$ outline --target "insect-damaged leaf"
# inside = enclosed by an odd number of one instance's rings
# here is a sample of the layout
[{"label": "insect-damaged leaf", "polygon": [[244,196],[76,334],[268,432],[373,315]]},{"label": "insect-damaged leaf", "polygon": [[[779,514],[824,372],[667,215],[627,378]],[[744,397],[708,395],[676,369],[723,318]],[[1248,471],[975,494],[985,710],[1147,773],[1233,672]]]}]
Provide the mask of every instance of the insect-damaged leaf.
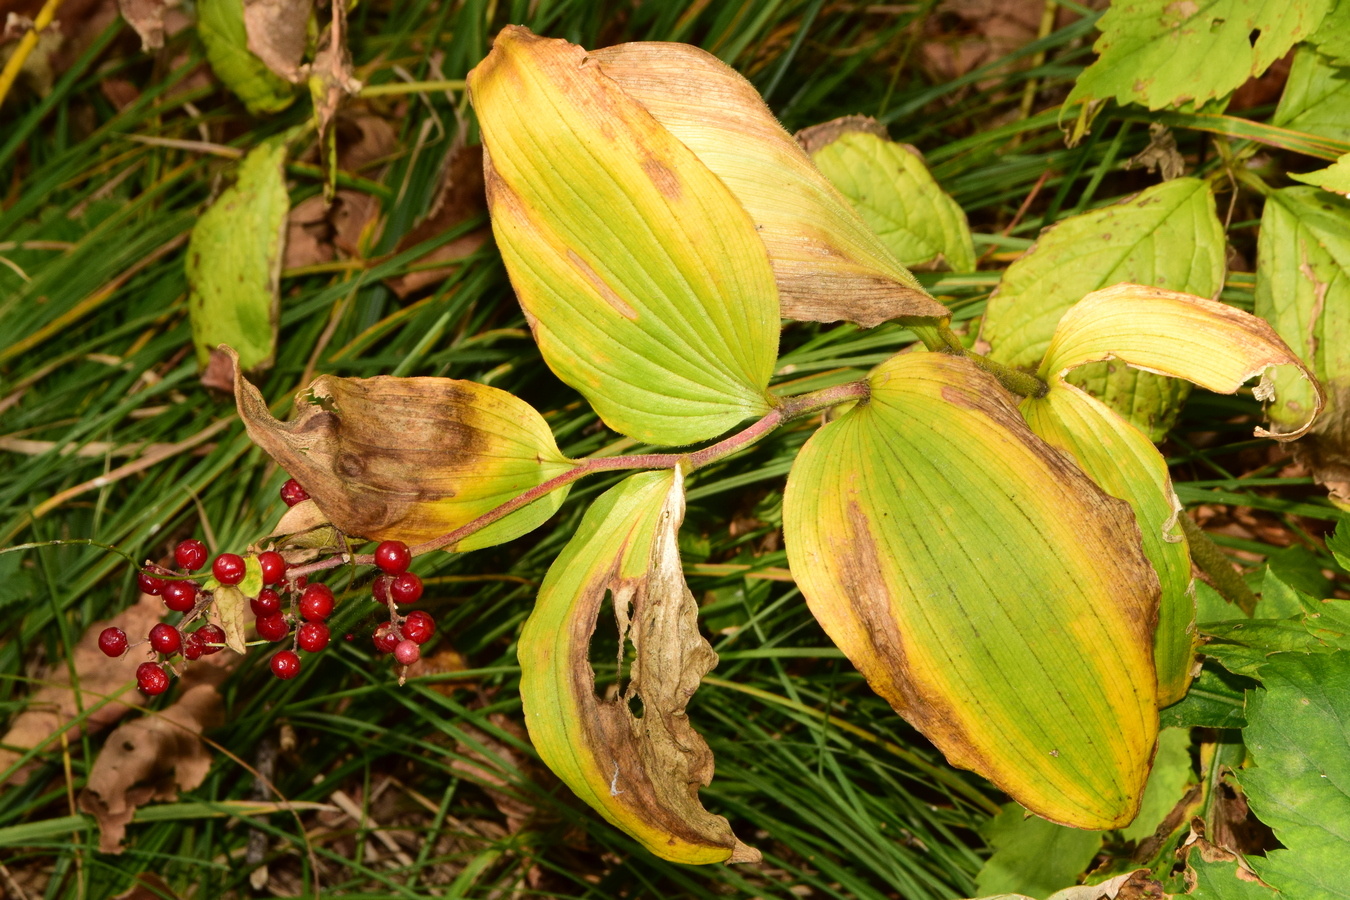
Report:
[{"label": "insect-damaged leaf", "polygon": [[987,777],[1030,810],[1052,821],[1093,830],[1121,826],[1135,817],[1158,727],[1151,637],[1159,590],[1128,505],[1101,492],[1075,465],[1032,434],[998,383],[967,360],[932,352],[896,356],[872,372],[871,398],[818,431],[805,445],[789,477],[784,503],[785,538],[792,571],[818,621],[879,694],[941,749],[951,762]]},{"label": "insect-damaged leaf", "polygon": [[[992,344],[991,357],[1009,365],[1028,367],[1039,364],[1061,316],[1087,293],[1118,282],[1150,284],[1204,296],[1215,296],[1222,286],[1226,243],[1211,191],[1201,179],[1179,178],[1148,189],[1125,201],[1067,219],[1043,232],[1034,246],[1006,270],[989,304],[981,335]],[[1172,425],[1189,391],[1189,385],[1120,367],[1110,372],[1105,364],[1076,371],[1072,379],[1158,441]]]},{"label": "insect-damaged leaf", "polygon": [[[685,706],[718,657],[697,629],[697,606],[684,580],[676,536],[684,511],[683,477],[678,470],[633,475],[600,497],[588,510],[579,529],[550,568],[520,639],[521,695],[531,741],[547,765],[585,802],[661,858],[684,863],[757,862],[761,854],[736,840],[726,820],[701,808],[697,789],[710,783],[713,772],[712,753],[686,717]],[[619,634],[618,659],[621,669],[629,640],[635,649],[630,682],[620,695],[602,701],[597,695],[588,652],[598,613],[607,595],[612,596]],[[629,710],[633,698],[641,698],[641,716]]]},{"label": "insect-damaged leaf", "polygon": [[826,322],[844,319],[869,327],[892,318],[945,317],[949,311],[930,296],[816,167],[795,140],[782,128],[751,83],[711,53],[679,43],[633,42],[591,52],[605,73],[667,128],[725,183],[752,218],[769,253],[778,287],[783,317]]},{"label": "insect-damaged leaf", "polygon": [[189,310],[198,362],[206,366],[213,348],[224,342],[237,350],[240,364],[247,370],[271,366],[275,350],[279,302],[279,280],[289,201],[283,173],[287,144],[286,135],[270,139],[247,154],[239,164],[237,183],[223,191],[193,227],[186,258],[186,270],[189,287]]},{"label": "insect-damaged leaf", "polygon": [[[411,544],[431,540],[466,524],[525,491],[569,470],[572,465],[558,450],[546,422],[532,407],[507,392],[470,381],[427,377],[341,378],[323,375],[297,396],[294,413],[288,422],[274,420],[259,391],[236,370],[234,383],[237,407],[251,438],[302,485],[328,520],[342,532],[375,540],[396,538]],[[466,551],[508,541],[535,528],[556,511],[568,491],[563,487],[471,535],[448,549]]]},{"label": "insect-damaged leaf", "polygon": [[485,178],[494,234],[545,361],[564,381],[579,389],[608,425],[625,434],[656,444],[685,444],[711,437],[772,408],[766,388],[775,360],[780,323],[777,293],[768,256],[752,221],[723,182],[634,99],[625,94],[578,45],[537,37],[524,28],[507,27],[498,34],[491,54],[470,73],[469,86],[485,142]]}]

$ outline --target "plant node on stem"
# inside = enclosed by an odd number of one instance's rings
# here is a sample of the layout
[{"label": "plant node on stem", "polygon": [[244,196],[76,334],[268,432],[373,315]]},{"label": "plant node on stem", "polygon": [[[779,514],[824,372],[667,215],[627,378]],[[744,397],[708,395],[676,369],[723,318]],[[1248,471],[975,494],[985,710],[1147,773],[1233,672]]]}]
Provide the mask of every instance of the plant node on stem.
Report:
[{"label": "plant node on stem", "polygon": [[935,324],[911,324],[910,328],[930,351],[946,353],[968,359],[978,367],[994,376],[1005,389],[1017,395],[1034,399],[1043,397],[1048,390],[1048,385],[1037,376],[1002,364],[966,348],[952,330],[947,320],[941,320]]}]

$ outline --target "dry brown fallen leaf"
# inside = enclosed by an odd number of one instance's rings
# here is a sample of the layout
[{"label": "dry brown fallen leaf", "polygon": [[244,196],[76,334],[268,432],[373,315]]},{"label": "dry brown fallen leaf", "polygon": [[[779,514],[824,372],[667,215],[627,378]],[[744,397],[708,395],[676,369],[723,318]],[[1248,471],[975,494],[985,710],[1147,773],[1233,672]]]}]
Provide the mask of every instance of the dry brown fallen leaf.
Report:
[{"label": "dry brown fallen leaf", "polygon": [[[437,194],[426,217],[401,239],[395,252],[399,253],[462,225],[466,221],[486,212],[482,155],[482,147],[458,145],[451,149],[442,171]],[[478,250],[488,239],[490,229],[484,226],[439,247],[417,260],[415,266],[443,263],[435,268],[416,271],[385,281],[387,285],[401,298],[441,281],[450,276],[455,270],[454,261],[462,260]]]},{"label": "dry brown fallen leaf", "polygon": [[137,808],[151,802],[176,800],[179,790],[188,791],[200,785],[209,771],[212,759],[199,735],[223,721],[223,701],[214,685],[198,684],[184,692],[174,704],[159,712],[122,725],[112,732],[94,764],[77,801],[81,810],[94,816],[100,827],[100,851],[108,853],[121,853],[121,842]]},{"label": "dry brown fallen leaf", "polygon": [[258,57],[276,74],[293,83],[299,83],[304,77],[301,67],[307,44],[307,30],[312,4],[311,0],[244,0],[243,16],[249,51]]},{"label": "dry brown fallen leaf", "polygon": [[166,14],[170,8],[179,6],[178,0],[118,0],[118,5],[122,16],[141,38],[143,51],[163,48],[166,32]]}]

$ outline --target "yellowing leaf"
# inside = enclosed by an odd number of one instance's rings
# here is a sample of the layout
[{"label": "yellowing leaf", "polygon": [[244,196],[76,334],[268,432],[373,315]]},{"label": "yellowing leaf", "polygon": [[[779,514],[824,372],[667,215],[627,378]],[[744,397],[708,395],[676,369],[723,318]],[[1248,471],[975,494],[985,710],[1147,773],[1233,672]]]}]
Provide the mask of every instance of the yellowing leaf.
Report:
[{"label": "yellowing leaf", "polygon": [[[375,540],[395,538],[411,544],[427,541],[457,529],[525,491],[568,471],[572,465],[558,450],[546,422],[531,406],[504,391],[473,382],[443,378],[341,378],[323,375],[297,396],[294,415],[285,423],[273,419],[260,393],[236,370],[234,384],[237,407],[251,438],[303,486],[324,516],[342,532]],[[557,509],[567,493],[563,487],[466,538],[448,549],[466,551],[510,540],[537,527]]]},{"label": "yellowing leaf", "polygon": [[[684,513],[683,479],[678,469],[633,475],[597,499],[544,579],[535,610],[522,631],[518,651],[521,667],[521,695],[531,741],[547,765],[587,804],[661,858],[684,863],[757,862],[761,854],[737,840],[726,820],[701,808],[697,789],[710,783],[713,772],[712,752],[690,723],[684,709],[703,677],[717,662],[716,654],[698,632],[696,603],[684,580],[676,536]],[[635,649],[631,680],[621,694],[605,701],[598,698],[588,652],[598,613],[607,595],[612,597],[619,632],[618,661],[621,668],[629,640]],[[641,699],[641,716],[629,710],[633,699]]]},{"label": "yellowing leaf", "polygon": [[193,227],[186,258],[190,319],[198,361],[205,366],[213,349],[223,343],[235,347],[244,370],[270,367],[275,351],[279,305],[279,280],[289,204],[283,169],[288,137],[282,136],[270,139],[248,153],[239,164],[237,183],[223,191]]},{"label": "yellowing leaf", "polygon": [[1344,195],[1350,195],[1350,153],[1342,155],[1329,167],[1302,174],[1290,173],[1290,177],[1301,182],[1319,187],[1327,191]]},{"label": "yellowing leaf", "polygon": [[946,308],[932,298],[816,167],[795,140],[782,128],[752,85],[736,71],[702,49],[678,43],[634,42],[594,51],[589,55],[600,62],[602,71],[635,99],[721,179],[752,218],[769,253],[778,287],[783,317],[825,322],[846,319],[867,327],[895,318],[948,316]]},{"label": "yellowing leaf", "polygon": [[213,607],[225,634],[225,643],[230,649],[239,654],[246,654],[246,611],[245,595],[239,588],[228,585],[219,585],[213,589]]},{"label": "yellowing leaf", "polygon": [[1165,460],[1149,438],[1097,399],[1057,378],[1043,397],[1024,400],[1020,408],[1032,431],[1052,446],[1070,454],[1087,475],[1108,494],[1130,503],[1141,532],[1142,548],[1160,578],[1161,592],[1157,627],[1153,638],[1160,707],[1180,700],[1190,683],[1197,637],[1189,548],[1177,521],[1182,508],[1172,486]]},{"label": "yellowing leaf", "polygon": [[1256,430],[1257,435],[1291,441],[1306,432],[1322,407],[1321,389],[1303,364],[1264,320],[1225,304],[1183,293],[1130,284],[1120,284],[1090,294],[1075,305],[1061,318],[1039,371],[1042,378],[1063,377],[1069,370],[1090,362],[1114,359],[1146,371],[1183,378],[1214,392],[1235,393],[1250,377],[1264,377],[1255,390],[1258,399],[1278,402],[1278,388],[1265,378],[1268,369],[1286,366],[1293,367],[1293,377],[1307,380],[1315,396],[1305,416],[1289,430]]},{"label": "yellowing leaf", "polygon": [[936,182],[916,149],[885,139],[867,131],[849,131],[811,153],[813,161],[855,207],[866,223],[879,235],[888,248],[903,264],[916,268],[946,268],[958,272],[975,271],[976,257],[965,212]]},{"label": "yellowing leaf", "polygon": [[498,33],[492,53],[469,74],[469,87],[484,137],[486,183],[494,234],[545,360],[558,376],[581,392],[611,428],[652,444],[686,444],[712,437],[772,408],[767,386],[775,361],[780,321],[773,271],[753,221],[721,180],[635,100],[623,92],[580,47],[511,26]]},{"label": "yellowing leaf", "polygon": [[791,470],[784,502],[784,526],[791,569],[818,621],[879,694],[941,749],[951,763],[986,776],[1031,811],[1054,822],[1095,830],[1121,826],[1135,817],[1158,727],[1151,636],[1159,589],[1128,505],[1103,493],[1076,466],[1033,434],[996,381],[966,359],[930,352],[896,356],[872,372],[870,399],[819,430],[806,444]]}]

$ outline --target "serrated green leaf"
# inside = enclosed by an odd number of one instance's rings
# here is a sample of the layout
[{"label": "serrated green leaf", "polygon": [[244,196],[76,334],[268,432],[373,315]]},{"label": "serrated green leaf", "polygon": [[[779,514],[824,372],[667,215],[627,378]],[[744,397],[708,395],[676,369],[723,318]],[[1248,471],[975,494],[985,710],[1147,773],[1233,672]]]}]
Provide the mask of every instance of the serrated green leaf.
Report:
[{"label": "serrated green leaf", "polygon": [[[987,309],[981,335],[992,344],[991,356],[998,361],[1020,367],[1033,367],[1041,362],[1059,320],[1068,309],[1089,293],[1119,282],[1146,284],[1207,297],[1215,296],[1223,285],[1226,243],[1212,193],[1201,179],[1181,178],[1152,187],[1123,202],[1066,219],[1042,233],[1035,245],[1005,271]],[[1173,423],[1190,388],[1148,373],[1137,374],[1102,363],[1076,371],[1070,382],[1088,389],[1156,441],[1161,438]]]},{"label": "serrated green leaf", "polygon": [[1254,765],[1238,775],[1249,805],[1262,822],[1270,826],[1285,849],[1268,851],[1264,857],[1253,856],[1248,860],[1261,878],[1287,896],[1305,900],[1326,900],[1350,897],[1345,865],[1350,858],[1350,651],[1311,655],[1282,653],[1272,657],[1260,671],[1264,689],[1249,692],[1247,706],[1249,723],[1243,736]]},{"label": "serrated green leaf", "polygon": [[243,0],[197,0],[197,31],[212,69],[225,85],[244,102],[250,113],[260,115],[278,112],[286,108],[294,101],[296,94],[295,86],[274,74],[263,61],[248,50],[248,38],[243,16]]},{"label": "serrated green leaf", "polygon": [[220,622],[225,634],[225,642],[227,647],[237,653],[246,654],[246,599],[244,594],[238,587],[226,585],[215,588],[213,592],[213,609]]},{"label": "serrated green leaf", "polygon": [[193,227],[185,262],[189,291],[189,308],[194,344],[199,362],[204,366],[218,344],[233,346],[245,371],[270,367],[275,353],[279,307],[279,280],[289,203],[283,168],[287,151],[286,135],[270,139],[248,153],[239,164],[236,183],[222,192]]},{"label": "serrated green leaf", "polygon": [[1350,69],[1311,47],[1303,45],[1297,52],[1272,122],[1277,126],[1343,141],[1350,141]]},{"label": "serrated green leaf", "polygon": [[1210,100],[1225,97],[1249,78],[1259,75],[1300,41],[1317,31],[1333,4],[1333,0],[1115,0],[1097,24],[1102,34],[1093,46],[1099,58],[1081,74],[1065,103],[1065,108],[1113,98],[1120,104],[1139,103],[1153,110],[1185,104],[1200,106]]},{"label": "serrated green leaf", "polygon": [[1248,619],[1205,624],[1204,654],[1217,660],[1232,673],[1261,678],[1261,670],[1272,655],[1278,653],[1327,654],[1350,649],[1350,617],[1344,614],[1345,601],[1321,601],[1302,596],[1303,610],[1289,618]]},{"label": "serrated green leaf", "polygon": [[871,397],[812,435],[791,469],[784,502],[784,526],[789,563],[816,619],[877,692],[942,750],[950,762],[988,777],[1025,807],[1052,821],[1084,828],[1120,827],[1134,818],[1144,786],[1158,722],[1151,636],[1159,584],[1139,546],[1139,534],[1128,505],[1101,492],[1078,468],[1032,433],[994,380],[968,360],[934,352],[897,355],[871,373]]},{"label": "serrated green leaf", "polygon": [[1320,51],[1344,63],[1350,64],[1350,3],[1345,0],[1334,0],[1333,4],[1319,28],[1308,38],[1309,42],[1317,46]]},{"label": "serrated green leaf", "polygon": [[1332,166],[1307,173],[1290,173],[1290,177],[1298,181],[1318,187],[1326,191],[1339,194],[1350,194],[1350,152],[1338,158]]},{"label": "serrated green leaf", "polygon": [[1337,524],[1334,532],[1326,537],[1326,546],[1341,567],[1350,572],[1350,520],[1343,519]]},{"label": "serrated green leaf", "polygon": [[492,53],[469,74],[469,88],[484,136],[487,191],[494,233],[544,359],[557,375],[582,393],[609,427],[648,443],[678,445],[710,438],[772,409],[767,386],[775,361],[780,323],[777,292],[768,254],[749,215],[722,181],[635,100],[624,93],[580,47],[511,26],[498,33]]},{"label": "serrated green leaf", "polygon": [[965,212],[935,181],[917,150],[863,131],[848,132],[813,152],[812,159],[819,169],[849,201],[897,259],[910,268],[948,268],[957,272],[975,271],[975,252]]},{"label": "serrated green leaf", "polygon": [[1224,729],[1243,728],[1246,724],[1244,709],[1244,691],[1254,684],[1251,680],[1228,672],[1212,662],[1206,662],[1200,673],[1191,684],[1184,699],[1159,711],[1161,727],[1206,727]]},{"label": "serrated green leaf", "polygon": [[1282,896],[1263,884],[1249,871],[1243,869],[1230,853],[1208,848],[1217,858],[1208,861],[1202,853],[1192,849],[1187,858],[1186,882],[1190,889],[1184,896],[1197,900],[1282,900]]},{"label": "serrated green leaf", "polygon": [[1035,898],[1044,898],[1076,881],[1091,862],[1103,843],[1103,833],[1066,827],[1029,814],[1018,803],[1003,805],[1002,811],[985,825],[981,832],[994,851],[977,873],[976,886],[980,893],[1016,893]]}]

